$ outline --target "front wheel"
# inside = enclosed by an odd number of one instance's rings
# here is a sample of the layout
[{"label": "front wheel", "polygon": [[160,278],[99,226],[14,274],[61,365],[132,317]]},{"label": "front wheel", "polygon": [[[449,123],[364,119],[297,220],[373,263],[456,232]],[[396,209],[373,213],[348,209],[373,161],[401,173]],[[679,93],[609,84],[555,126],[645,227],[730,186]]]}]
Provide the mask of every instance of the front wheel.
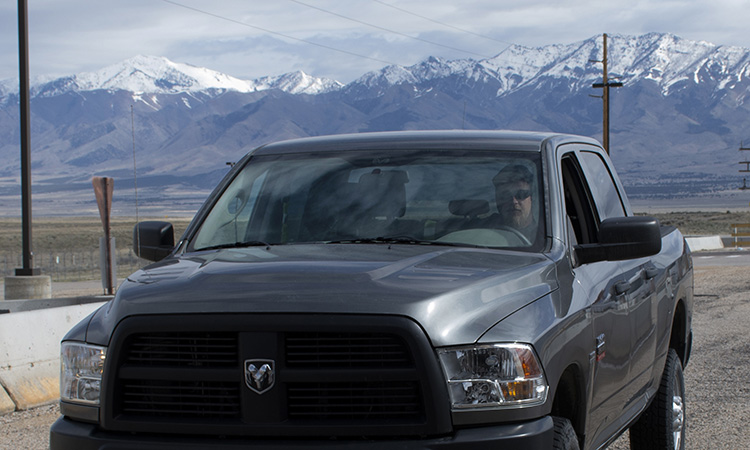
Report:
[{"label": "front wheel", "polygon": [[685,412],[685,391],[682,364],[674,349],[670,349],[667,358],[659,389],[656,396],[648,408],[630,430],[630,436],[631,450],[663,450],[667,449],[684,450],[686,421]]},{"label": "front wheel", "polygon": [[570,421],[568,419],[560,417],[552,417],[554,424],[554,433],[553,450],[580,450],[578,439]]}]

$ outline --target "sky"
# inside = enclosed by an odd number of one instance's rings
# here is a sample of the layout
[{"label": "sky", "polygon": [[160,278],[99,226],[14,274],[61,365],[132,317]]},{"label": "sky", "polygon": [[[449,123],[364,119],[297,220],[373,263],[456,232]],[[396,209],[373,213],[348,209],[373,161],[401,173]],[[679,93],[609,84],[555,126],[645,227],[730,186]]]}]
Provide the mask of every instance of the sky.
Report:
[{"label": "sky", "polygon": [[[368,72],[393,64],[410,66],[432,55],[447,59],[485,59],[496,55],[512,44],[530,47],[578,42],[602,34],[640,35],[650,32],[668,32],[690,40],[750,48],[750,34],[747,30],[750,14],[750,0],[509,0],[217,0],[210,2],[203,0],[28,0],[30,77],[50,78],[97,70],[137,55],[163,56],[173,61],[212,69],[246,80],[298,71],[347,83]],[[0,0],[0,80],[18,77],[18,1]]]}]

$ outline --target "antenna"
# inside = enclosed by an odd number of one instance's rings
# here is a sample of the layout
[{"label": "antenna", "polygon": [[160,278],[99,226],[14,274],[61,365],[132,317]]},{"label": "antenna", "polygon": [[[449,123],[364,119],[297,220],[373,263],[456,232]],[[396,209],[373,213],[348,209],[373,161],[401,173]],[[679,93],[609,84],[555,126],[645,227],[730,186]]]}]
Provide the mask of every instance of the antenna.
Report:
[{"label": "antenna", "polygon": [[[132,133],[133,155],[134,186],[135,198],[135,203],[136,225],[139,221],[138,195],[137,180],[136,152],[135,138],[134,121],[134,109],[131,103],[131,127]],[[140,248],[140,234],[138,231],[136,238],[136,244],[137,248]]]}]

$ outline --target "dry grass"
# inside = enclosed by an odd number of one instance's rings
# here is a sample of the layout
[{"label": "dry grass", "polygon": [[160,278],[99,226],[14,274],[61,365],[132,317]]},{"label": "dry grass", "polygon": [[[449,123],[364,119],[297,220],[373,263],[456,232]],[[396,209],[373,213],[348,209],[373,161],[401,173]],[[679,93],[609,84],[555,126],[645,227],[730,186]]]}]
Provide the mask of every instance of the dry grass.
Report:
[{"label": "dry grass", "polygon": [[[103,226],[98,216],[94,217],[78,217],[32,218],[32,247],[34,252],[58,252],[95,250],[99,248],[99,238],[104,236]],[[0,222],[0,252],[13,251],[20,252],[22,247],[21,218],[2,218]],[[135,223],[135,218],[112,218],[111,224],[112,236],[115,237],[118,250],[132,248],[132,234]],[[175,240],[179,239],[191,219],[177,218],[171,219],[157,219],[171,221],[175,228]]]},{"label": "dry grass", "polygon": [[[34,218],[32,222],[32,250],[34,254],[33,267],[40,268],[42,273],[51,276],[53,281],[74,281],[100,278],[100,268],[99,239],[105,235],[99,216],[93,217],[50,217]],[[20,218],[0,218],[0,274],[7,276],[13,274],[14,270],[22,266],[22,226]],[[113,218],[111,225],[112,235],[115,239],[117,248],[116,255],[118,277],[123,278],[144,265],[148,262],[138,259],[132,251],[132,231],[136,220],[132,218]],[[188,218],[170,219],[175,228],[175,239],[179,239],[189,222]]]},{"label": "dry grass", "polygon": [[669,225],[676,226],[685,235],[729,235],[733,232],[731,225],[737,223],[750,224],[750,211],[746,212],[730,212],[728,211],[724,213],[714,212],[681,212],[654,214],[651,215],[658,218],[663,225]]}]

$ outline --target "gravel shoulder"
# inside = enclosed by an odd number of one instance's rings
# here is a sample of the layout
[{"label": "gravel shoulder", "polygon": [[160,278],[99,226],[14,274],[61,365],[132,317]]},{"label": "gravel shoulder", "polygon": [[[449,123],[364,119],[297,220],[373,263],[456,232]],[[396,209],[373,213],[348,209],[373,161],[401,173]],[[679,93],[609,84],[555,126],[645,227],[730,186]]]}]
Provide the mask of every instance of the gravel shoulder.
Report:
[{"label": "gravel shoulder", "polygon": [[[750,341],[747,337],[750,320],[750,277],[747,266],[708,266],[695,268],[695,305],[693,321],[693,346],[691,358],[685,371],[687,430],[686,449],[706,449],[721,450],[750,449],[750,434],[746,432],[750,419]],[[624,450],[630,448],[627,432],[611,446],[609,450]]]},{"label": "gravel shoulder", "polygon": [[[693,325],[694,336],[692,356],[685,372],[688,423],[686,449],[750,449],[750,434],[746,431],[750,418],[750,341],[748,337],[748,324],[750,320],[750,278],[747,267],[725,266],[709,266],[695,268],[695,307]],[[27,411],[16,412],[0,417],[0,449],[47,449],[49,444],[49,427],[59,416],[58,405],[47,405]],[[610,450],[630,449],[626,433],[611,446]]]},{"label": "gravel shoulder", "polygon": [[5,415],[0,415],[0,449],[5,450],[17,449],[40,450],[49,448],[49,429],[53,422],[60,416],[58,404],[52,404],[39,407],[25,411],[19,411]]}]

